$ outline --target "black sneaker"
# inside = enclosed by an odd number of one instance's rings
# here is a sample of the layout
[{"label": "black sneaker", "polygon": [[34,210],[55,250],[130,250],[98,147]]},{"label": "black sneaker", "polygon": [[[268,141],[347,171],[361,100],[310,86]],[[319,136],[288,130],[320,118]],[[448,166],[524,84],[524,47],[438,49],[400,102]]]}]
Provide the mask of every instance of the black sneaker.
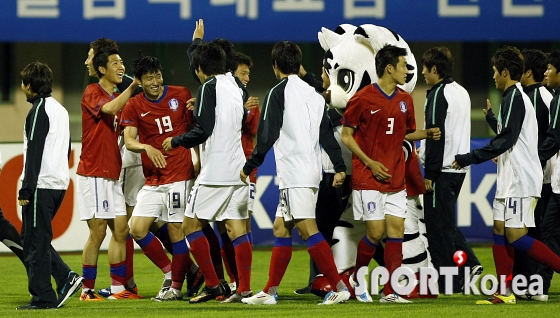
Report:
[{"label": "black sneaker", "polygon": [[216,300],[221,302],[229,298],[232,294],[231,288],[230,288],[228,283],[226,281],[222,281],[220,284],[224,292],[223,294],[216,297]]},{"label": "black sneaker", "polygon": [[72,271],[70,271],[66,281],[62,287],[59,293],[58,298],[58,303],[57,308],[62,307],[67,299],[73,295],[82,285],[83,277]]},{"label": "black sneaker", "polygon": [[36,306],[29,303],[28,304],[21,306],[16,307],[16,310],[42,310],[44,309],[57,310],[57,308],[45,307]]},{"label": "black sneaker", "polygon": [[197,294],[198,294],[199,291],[201,287],[204,282],[204,277],[202,272],[199,268],[195,273],[188,273],[186,276],[186,290],[187,290],[185,294],[186,297],[191,297]]},{"label": "black sneaker", "polygon": [[213,288],[209,288],[208,286],[205,286],[201,293],[197,296],[189,300],[190,303],[200,303],[215,299],[220,296],[224,296],[224,290],[222,285],[221,284]]},{"label": "black sneaker", "polygon": [[[311,285],[306,286],[306,287],[294,290],[294,293],[298,295],[303,295],[311,293]],[[326,296],[326,293],[325,294]]]}]

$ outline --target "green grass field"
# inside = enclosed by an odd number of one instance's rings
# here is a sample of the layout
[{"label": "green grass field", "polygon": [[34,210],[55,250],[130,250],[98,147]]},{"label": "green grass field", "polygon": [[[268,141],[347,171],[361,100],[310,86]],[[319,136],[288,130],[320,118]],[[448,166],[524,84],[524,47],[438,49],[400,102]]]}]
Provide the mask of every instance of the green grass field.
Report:
[{"label": "green grass field", "polygon": [[[475,301],[485,297],[459,295],[441,296],[437,299],[416,300],[410,305],[372,303],[366,304],[352,300],[343,304],[331,306],[317,306],[321,299],[313,295],[296,296],[292,291],[303,286],[307,283],[308,269],[308,255],[305,249],[294,250],[293,257],[279,289],[279,303],[274,306],[251,306],[243,304],[221,304],[214,301],[201,304],[190,304],[186,301],[159,303],[152,302],[149,298],[156,295],[159,290],[163,276],[159,270],[141,253],[135,253],[135,274],[140,293],[145,296],[146,300],[128,300],[96,302],[92,303],[80,302],[77,294],[70,299],[63,308],[55,310],[17,312],[15,308],[28,302],[27,279],[24,268],[17,258],[9,254],[0,256],[0,287],[0,317],[27,317],[31,316],[52,317],[94,317],[98,318],[115,317],[228,317],[236,318],[259,317],[356,317],[367,315],[381,317],[495,317],[499,316],[514,317],[553,317],[560,312],[560,289],[557,278],[553,282],[550,294],[550,300],[546,303],[531,301],[518,301],[517,305],[505,305],[487,306],[475,305]],[[254,292],[264,288],[268,275],[268,267],[271,253],[269,249],[255,250],[253,258],[252,288]],[[491,251],[488,245],[474,248],[485,269],[484,274],[495,274]],[[101,254],[99,261],[99,267],[96,288],[107,287],[110,283],[107,254]],[[63,259],[76,271],[81,273],[81,254],[64,254]]]}]

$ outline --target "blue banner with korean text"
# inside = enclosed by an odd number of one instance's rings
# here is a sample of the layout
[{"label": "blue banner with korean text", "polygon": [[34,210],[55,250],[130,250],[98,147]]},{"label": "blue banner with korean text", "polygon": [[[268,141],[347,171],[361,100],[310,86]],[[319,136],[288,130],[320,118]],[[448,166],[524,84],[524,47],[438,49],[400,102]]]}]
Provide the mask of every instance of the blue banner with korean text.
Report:
[{"label": "blue banner with korean text", "polygon": [[338,0],[116,0],[2,0],[0,4],[0,41],[29,42],[88,42],[101,37],[107,37],[123,42],[190,42],[196,19],[204,18],[207,33],[211,38],[222,37],[235,42],[274,42],[282,40],[301,42],[316,42],[321,27],[333,29],[340,24],[346,23],[357,25],[369,23],[383,26],[395,30],[408,41],[551,41],[560,39],[557,27],[557,15],[560,10],[560,1],[548,0],[498,0],[490,1],[468,0]]}]

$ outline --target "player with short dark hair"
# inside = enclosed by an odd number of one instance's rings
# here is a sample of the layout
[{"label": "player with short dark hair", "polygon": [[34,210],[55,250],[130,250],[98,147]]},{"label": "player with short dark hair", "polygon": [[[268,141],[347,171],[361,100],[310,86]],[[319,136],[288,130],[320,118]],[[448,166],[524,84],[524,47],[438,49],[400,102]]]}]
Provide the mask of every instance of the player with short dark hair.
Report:
[{"label": "player with short dark hair", "polygon": [[[560,50],[550,53],[546,60],[547,66],[544,79],[547,83],[548,88],[554,90],[554,94],[550,104],[550,112],[551,120],[547,132],[547,137],[543,143],[539,148],[539,157],[541,161],[551,162],[554,166],[553,173],[551,177],[552,192],[550,198],[543,215],[541,225],[541,239],[555,254],[560,255],[560,237],[557,224],[560,222],[560,213],[558,213],[560,206],[560,185],[558,181],[560,177],[558,170],[554,171],[560,167],[560,159],[559,155],[560,147],[560,125],[556,122],[560,112]],[[548,301],[548,294],[554,271],[551,267],[540,264],[537,273],[543,278],[543,295],[532,295],[530,299],[542,301]]]},{"label": "player with short dark hair", "polygon": [[[71,150],[70,139],[69,117],[66,109],[51,96],[53,75],[51,70],[47,65],[40,62],[31,62],[20,72],[21,87],[32,107],[27,116],[24,128],[24,165],[22,185],[18,195],[19,204],[22,208],[22,233],[24,264],[28,274],[28,289],[33,299],[26,305],[20,306],[16,310],[44,309],[61,307],[69,297],[77,291],[82,284],[83,278],[71,270],[51,245],[53,236],[52,221],[61,205],[70,181],[68,162]],[[57,293],[52,289],[51,274],[57,283]]]},{"label": "player with short dark hair", "polygon": [[[138,194],[138,204],[132,213],[130,234],[151,260],[164,272],[166,279],[170,280],[170,285],[165,284],[157,296],[151,300],[159,301],[180,300],[184,297],[181,291],[186,272],[191,276],[196,275],[198,268],[190,258],[188,248],[181,228],[185,206],[195,175],[190,149],[181,148],[170,151],[164,156],[162,146],[163,140],[168,137],[172,137],[185,133],[194,122],[192,112],[187,109],[187,103],[191,98],[190,91],[184,87],[163,85],[162,66],[158,59],[150,56],[142,56],[131,63],[135,79],[142,88],[144,92],[130,99],[122,114],[121,124],[125,127],[124,133],[125,143],[128,150],[142,154],[142,162],[146,183]],[[173,252],[173,259],[171,263],[161,244],[148,229],[158,219],[167,223]]]},{"label": "player with short dark hair", "polygon": [[99,83],[88,85],[82,99],[82,150],[77,170],[77,180],[78,202],[80,209],[80,219],[87,221],[90,232],[82,256],[84,281],[81,300],[94,301],[104,300],[93,291],[97,274],[97,264],[99,249],[105,237],[107,225],[112,232],[109,248],[109,260],[112,278],[110,299],[141,298],[133,288],[129,288],[126,261],[126,243],[128,235],[128,223],[123,194],[119,181],[122,162],[117,139],[119,134],[117,116],[138,87],[134,82],[120,94],[113,91],[121,83],[125,70],[117,49],[112,45],[93,53],[93,49],[89,50],[86,64],[90,74],[98,74]]},{"label": "player with short dark hair", "polygon": [[487,120],[497,134],[488,145],[465,154],[456,154],[453,167],[457,169],[497,158],[498,172],[496,193],[493,208],[494,219],[493,234],[495,243],[492,247],[497,275],[506,277],[505,285],[506,289],[505,293],[496,292],[490,299],[477,301],[477,304],[516,304],[516,298],[511,289],[513,261],[513,248],[526,253],[534,259],[551,267],[556,271],[560,271],[560,258],[540,241],[527,236],[527,227],[535,227],[533,212],[536,201],[541,192],[543,174],[538,157],[538,131],[535,111],[528,96],[524,93],[519,82],[523,73],[524,60],[520,51],[514,47],[506,46],[496,52],[492,59],[493,75],[497,88],[504,91],[498,117],[495,119],[489,100],[486,105]]},{"label": "player with short dark hair", "polygon": [[212,264],[208,241],[202,230],[211,221],[225,221],[229,236],[235,248],[235,256],[239,279],[236,293],[229,298],[227,302],[237,302],[243,298],[252,295],[250,287],[250,275],[252,259],[252,249],[246,230],[248,191],[247,185],[239,180],[236,169],[241,169],[244,161],[244,155],[241,143],[241,135],[242,125],[245,114],[241,92],[231,72],[226,72],[226,59],[224,51],[215,43],[205,43],[198,46],[194,52],[192,61],[197,76],[202,84],[198,91],[194,110],[196,126],[186,134],[166,139],[163,144],[163,150],[168,151],[179,146],[190,148],[201,145],[201,170],[189,197],[183,223],[183,229],[191,248],[192,253],[204,275],[207,285],[198,296],[190,299],[191,303],[204,302],[223,295],[225,291]]},{"label": "player with short dark hair", "polygon": [[[387,241],[385,247],[385,265],[390,274],[402,264],[402,247],[407,199],[405,187],[405,163],[402,145],[406,135],[416,130],[413,101],[411,95],[396,86],[405,83],[408,70],[406,60],[407,51],[403,48],[387,45],[377,52],[375,59],[379,82],[366,86],[355,94],[349,101],[342,119],[343,127],[341,137],[343,143],[353,152],[352,169],[352,192],[354,216],[356,220],[366,221],[366,234],[358,244],[355,273],[363,266],[367,267],[385,231],[387,232]],[[385,295],[379,302],[404,303],[411,302],[395,294],[388,282],[383,290]]]},{"label": "player with short dark hair", "polygon": [[[522,51],[524,62],[524,70],[520,80],[523,89],[529,98],[535,110],[538,126],[538,146],[540,147],[546,138],[549,122],[550,111],[549,110],[552,95],[542,83],[547,66],[546,59],[546,55],[540,50],[531,49]],[[545,165],[543,172],[543,183],[540,197],[534,210],[535,226],[528,229],[528,235],[533,238],[541,240],[541,222],[549,200],[552,191],[551,186],[551,179],[553,160],[548,160]],[[520,273],[530,282],[530,276],[536,273],[539,263],[526,255],[527,254],[516,249],[514,260],[513,277]],[[528,295],[533,299],[537,300],[542,297]]]},{"label": "player with short dark hair", "polygon": [[[426,192],[423,197],[424,213],[429,250],[434,266],[439,272],[440,267],[455,266],[453,256],[456,251],[461,250],[465,252],[467,261],[459,270],[459,275],[453,277],[453,292],[457,293],[463,290],[464,272],[463,267],[470,267],[472,276],[482,273],[483,269],[478,259],[457,226],[456,213],[456,205],[468,168],[456,170],[451,167],[456,154],[470,151],[471,123],[465,118],[470,118],[471,104],[469,93],[451,77],[453,65],[453,56],[447,47],[435,47],[428,50],[423,54],[422,61],[423,66],[422,73],[427,84],[432,87],[427,91],[424,113],[426,130],[435,127],[439,127],[443,138],[438,140],[428,139],[421,141],[420,156],[424,166],[424,182]],[[438,279],[439,290],[444,290],[445,279]]]},{"label": "player with short dark hair", "polygon": [[[262,164],[268,151],[274,146],[280,193],[279,202],[273,229],[275,238],[271,259],[268,281],[264,289],[253,297],[242,299],[245,304],[276,304],[278,287],[289,263],[292,253],[292,231],[295,226],[303,240],[307,243],[309,254],[329,281],[334,290],[326,295],[322,304],[329,305],[338,303],[349,299],[350,294],[346,286],[338,273],[329,245],[318,230],[315,218],[315,208],[322,169],[319,141],[325,147],[338,152],[338,159],[342,161],[339,147],[335,139],[325,108],[324,99],[310,86],[298,77],[302,56],[300,48],[293,42],[283,41],[275,44],[272,50],[272,65],[276,78],[281,82],[268,91],[259,122],[256,148],[239,173],[243,182],[253,170]],[[336,175],[335,182],[338,186],[343,183],[345,176],[343,172]]]}]

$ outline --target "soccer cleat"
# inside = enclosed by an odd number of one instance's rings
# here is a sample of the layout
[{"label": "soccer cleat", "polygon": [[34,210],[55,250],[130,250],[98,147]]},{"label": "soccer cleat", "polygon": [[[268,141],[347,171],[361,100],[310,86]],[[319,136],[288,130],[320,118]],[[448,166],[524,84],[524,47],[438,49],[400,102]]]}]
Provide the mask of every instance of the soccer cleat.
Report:
[{"label": "soccer cleat", "polygon": [[183,298],[182,292],[179,290],[174,289],[169,287],[166,287],[160,291],[156,297],[151,299],[153,301],[160,302],[169,301],[182,300]]},{"label": "soccer cleat", "polygon": [[29,303],[25,305],[16,307],[16,310],[43,310],[48,309],[53,310],[57,310],[57,308],[52,307],[42,307],[33,305]]},{"label": "soccer cleat", "polygon": [[[355,296],[358,301],[363,302],[373,302],[373,301],[370,294],[366,290],[364,293],[360,294],[359,295],[355,292]],[[353,276],[354,275],[350,275],[349,278],[349,282],[351,286],[354,290],[355,291],[356,287],[358,284],[354,281]]]},{"label": "soccer cleat", "polygon": [[161,289],[165,288],[166,287],[171,287],[172,281],[171,279],[167,279],[164,277],[161,287]]},{"label": "soccer cleat", "polygon": [[237,287],[236,282],[231,282],[233,283],[228,284],[229,289],[230,287],[231,294],[235,294],[237,290]]},{"label": "soccer cleat", "polygon": [[220,302],[223,303],[238,303],[242,302],[242,299],[252,297],[252,292],[249,292],[249,294],[245,296],[243,296],[235,292],[228,298]]},{"label": "soccer cleat", "polygon": [[205,280],[202,272],[199,268],[195,273],[191,273],[186,275],[186,291],[185,296],[187,297],[191,297],[197,294]]},{"label": "soccer cleat", "polygon": [[470,278],[471,282],[473,278],[475,275],[481,275],[483,271],[483,266],[481,265],[476,265],[472,267],[470,273]]},{"label": "soccer cleat", "polygon": [[331,305],[343,302],[349,299],[350,297],[350,293],[346,287],[341,291],[337,292],[333,291],[330,291],[324,298],[323,302],[318,304],[319,305]]},{"label": "soccer cleat", "polygon": [[221,285],[224,292],[223,294],[216,297],[216,300],[221,302],[222,301],[223,301],[230,297],[233,293],[232,293],[228,283],[224,281],[219,284]]},{"label": "soccer cleat", "polygon": [[111,300],[128,299],[141,299],[145,297],[139,295],[133,291],[129,289],[126,289],[118,293],[112,293],[107,299]]},{"label": "soccer cleat", "polygon": [[540,295],[539,294],[535,295],[528,295],[528,297],[530,300],[534,300],[544,302],[548,301],[548,295],[544,294]]},{"label": "soccer cleat", "polygon": [[110,286],[106,288],[99,289],[98,292],[99,295],[107,298],[108,297],[112,294],[111,292],[111,288]]},{"label": "soccer cleat", "polygon": [[478,305],[484,305],[505,304],[509,304],[511,305],[516,304],[516,298],[514,294],[512,293],[511,295],[507,296],[501,295],[498,293],[494,293],[491,297],[486,300],[480,300],[476,301],[477,306]]},{"label": "soccer cleat", "polygon": [[[101,289],[98,290],[98,294],[101,296],[106,297],[106,298],[112,295],[111,288],[111,286],[109,286],[109,287]],[[130,288],[128,289],[135,293],[136,293],[139,299],[144,299],[145,297],[141,295],[138,294],[138,289],[137,285],[133,285],[135,286],[131,289]]]},{"label": "soccer cleat", "polygon": [[59,293],[58,298],[58,303],[57,308],[62,307],[68,298],[72,296],[82,285],[83,277],[72,271],[70,271],[66,280],[62,288]]},{"label": "soccer cleat", "polygon": [[257,294],[250,297],[245,298],[241,299],[241,302],[246,304],[255,305],[273,305],[277,304],[278,298],[277,293],[273,295],[274,296],[268,294],[263,291],[259,291]]},{"label": "soccer cleat", "polygon": [[412,302],[408,300],[403,298],[397,294],[393,293],[392,294],[386,295],[381,298],[380,299],[380,303],[401,303],[405,304],[412,303]]},{"label": "soccer cleat", "polygon": [[309,293],[311,292],[311,285],[308,285],[308,286],[298,289],[294,290],[294,293],[298,295],[310,294]]},{"label": "soccer cleat", "polygon": [[104,299],[102,298],[92,290],[90,289],[86,290],[83,290],[80,296],[80,300],[83,301],[103,301]]},{"label": "soccer cleat", "polygon": [[208,286],[205,286],[201,293],[195,297],[190,299],[189,302],[192,303],[199,303],[206,302],[213,299],[217,299],[217,297],[225,295],[224,294],[224,290],[222,285],[221,284],[213,288],[209,288]]}]

